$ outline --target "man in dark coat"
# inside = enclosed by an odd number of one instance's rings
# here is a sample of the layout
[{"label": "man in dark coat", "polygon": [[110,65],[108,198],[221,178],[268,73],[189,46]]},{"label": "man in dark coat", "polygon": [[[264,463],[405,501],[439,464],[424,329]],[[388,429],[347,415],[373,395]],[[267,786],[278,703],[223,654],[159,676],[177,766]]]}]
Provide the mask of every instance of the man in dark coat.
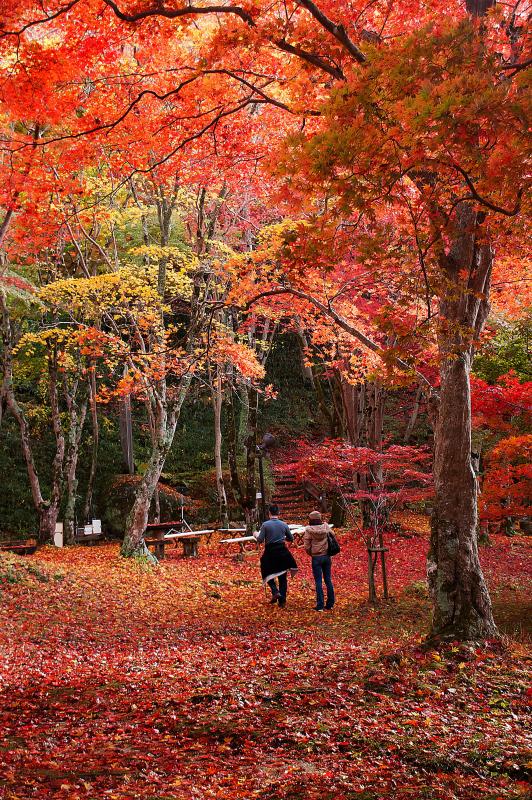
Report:
[{"label": "man in dark coat", "polygon": [[273,503],[269,508],[269,519],[263,523],[257,537],[257,542],[264,542],[265,548],[260,560],[262,577],[264,585],[269,584],[272,595],[271,604],[278,603],[280,607],[286,606],[287,584],[287,573],[295,574],[297,570],[297,565],[291,553],[286,546],[286,540],[293,542],[294,538],[287,524],[279,518],[279,507]]}]

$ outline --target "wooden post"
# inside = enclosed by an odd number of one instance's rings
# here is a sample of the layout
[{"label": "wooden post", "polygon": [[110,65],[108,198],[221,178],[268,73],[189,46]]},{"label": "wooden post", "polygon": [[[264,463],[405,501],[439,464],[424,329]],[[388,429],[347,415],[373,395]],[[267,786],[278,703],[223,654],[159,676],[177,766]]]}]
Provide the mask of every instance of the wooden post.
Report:
[{"label": "wooden post", "polygon": [[383,589],[383,593],[384,599],[389,599],[386,567],[385,556],[386,549],[384,546],[382,531],[379,531],[379,543],[382,575]]},{"label": "wooden post", "polygon": [[376,595],[374,577],[374,569],[373,556],[371,551],[368,547],[367,551],[368,557],[368,577],[369,599],[370,603],[376,602]]}]

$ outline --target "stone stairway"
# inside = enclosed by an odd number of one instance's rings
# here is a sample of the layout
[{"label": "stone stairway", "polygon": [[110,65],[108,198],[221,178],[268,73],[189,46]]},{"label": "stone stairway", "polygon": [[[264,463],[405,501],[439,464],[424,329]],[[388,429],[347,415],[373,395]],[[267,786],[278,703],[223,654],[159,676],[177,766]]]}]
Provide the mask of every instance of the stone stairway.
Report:
[{"label": "stone stairway", "polygon": [[312,498],[306,500],[303,485],[297,482],[294,476],[292,465],[286,462],[281,465],[272,464],[275,484],[272,501],[279,505],[281,517],[287,522],[305,524],[311,511],[319,509],[319,502]]}]

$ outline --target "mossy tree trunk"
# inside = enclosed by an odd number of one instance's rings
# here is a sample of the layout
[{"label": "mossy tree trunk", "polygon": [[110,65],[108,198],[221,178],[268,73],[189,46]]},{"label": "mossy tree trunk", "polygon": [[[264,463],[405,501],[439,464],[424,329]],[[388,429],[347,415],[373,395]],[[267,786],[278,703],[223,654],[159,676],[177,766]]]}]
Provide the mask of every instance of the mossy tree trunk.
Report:
[{"label": "mossy tree trunk", "polygon": [[133,506],[127,518],[124,538],[121,549],[121,554],[125,557],[129,557],[142,555],[155,562],[155,558],[148,550],[144,541],[144,535],[148,521],[149,509],[169,451],[172,444],[177,424],[178,416],[175,409],[169,411],[165,404],[160,404],[156,416],[156,435],[153,440],[151,454],[147,467],[135,496]]}]

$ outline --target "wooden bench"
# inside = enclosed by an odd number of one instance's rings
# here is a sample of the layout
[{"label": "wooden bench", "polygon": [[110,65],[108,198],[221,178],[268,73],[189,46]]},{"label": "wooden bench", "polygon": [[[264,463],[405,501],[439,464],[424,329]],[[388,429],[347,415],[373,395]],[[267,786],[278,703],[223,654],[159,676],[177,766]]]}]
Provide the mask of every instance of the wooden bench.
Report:
[{"label": "wooden bench", "polygon": [[217,529],[217,532],[223,534],[231,534],[246,533],[247,529],[248,528],[242,527],[238,527],[240,528],[221,528]]},{"label": "wooden bench", "polygon": [[37,539],[29,539],[21,541],[14,541],[0,542],[0,551],[12,552],[18,555],[30,555],[36,552],[38,546]]},{"label": "wooden bench", "polygon": [[258,544],[256,537],[258,533],[255,535],[247,536],[231,538],[224,539],[220,540],[220,544],[228,546],[234,544],[238,544],[239,548],[239,555],[243,557],[245,550],[246,545],[250,543],[254,543],[257,548]]}]

